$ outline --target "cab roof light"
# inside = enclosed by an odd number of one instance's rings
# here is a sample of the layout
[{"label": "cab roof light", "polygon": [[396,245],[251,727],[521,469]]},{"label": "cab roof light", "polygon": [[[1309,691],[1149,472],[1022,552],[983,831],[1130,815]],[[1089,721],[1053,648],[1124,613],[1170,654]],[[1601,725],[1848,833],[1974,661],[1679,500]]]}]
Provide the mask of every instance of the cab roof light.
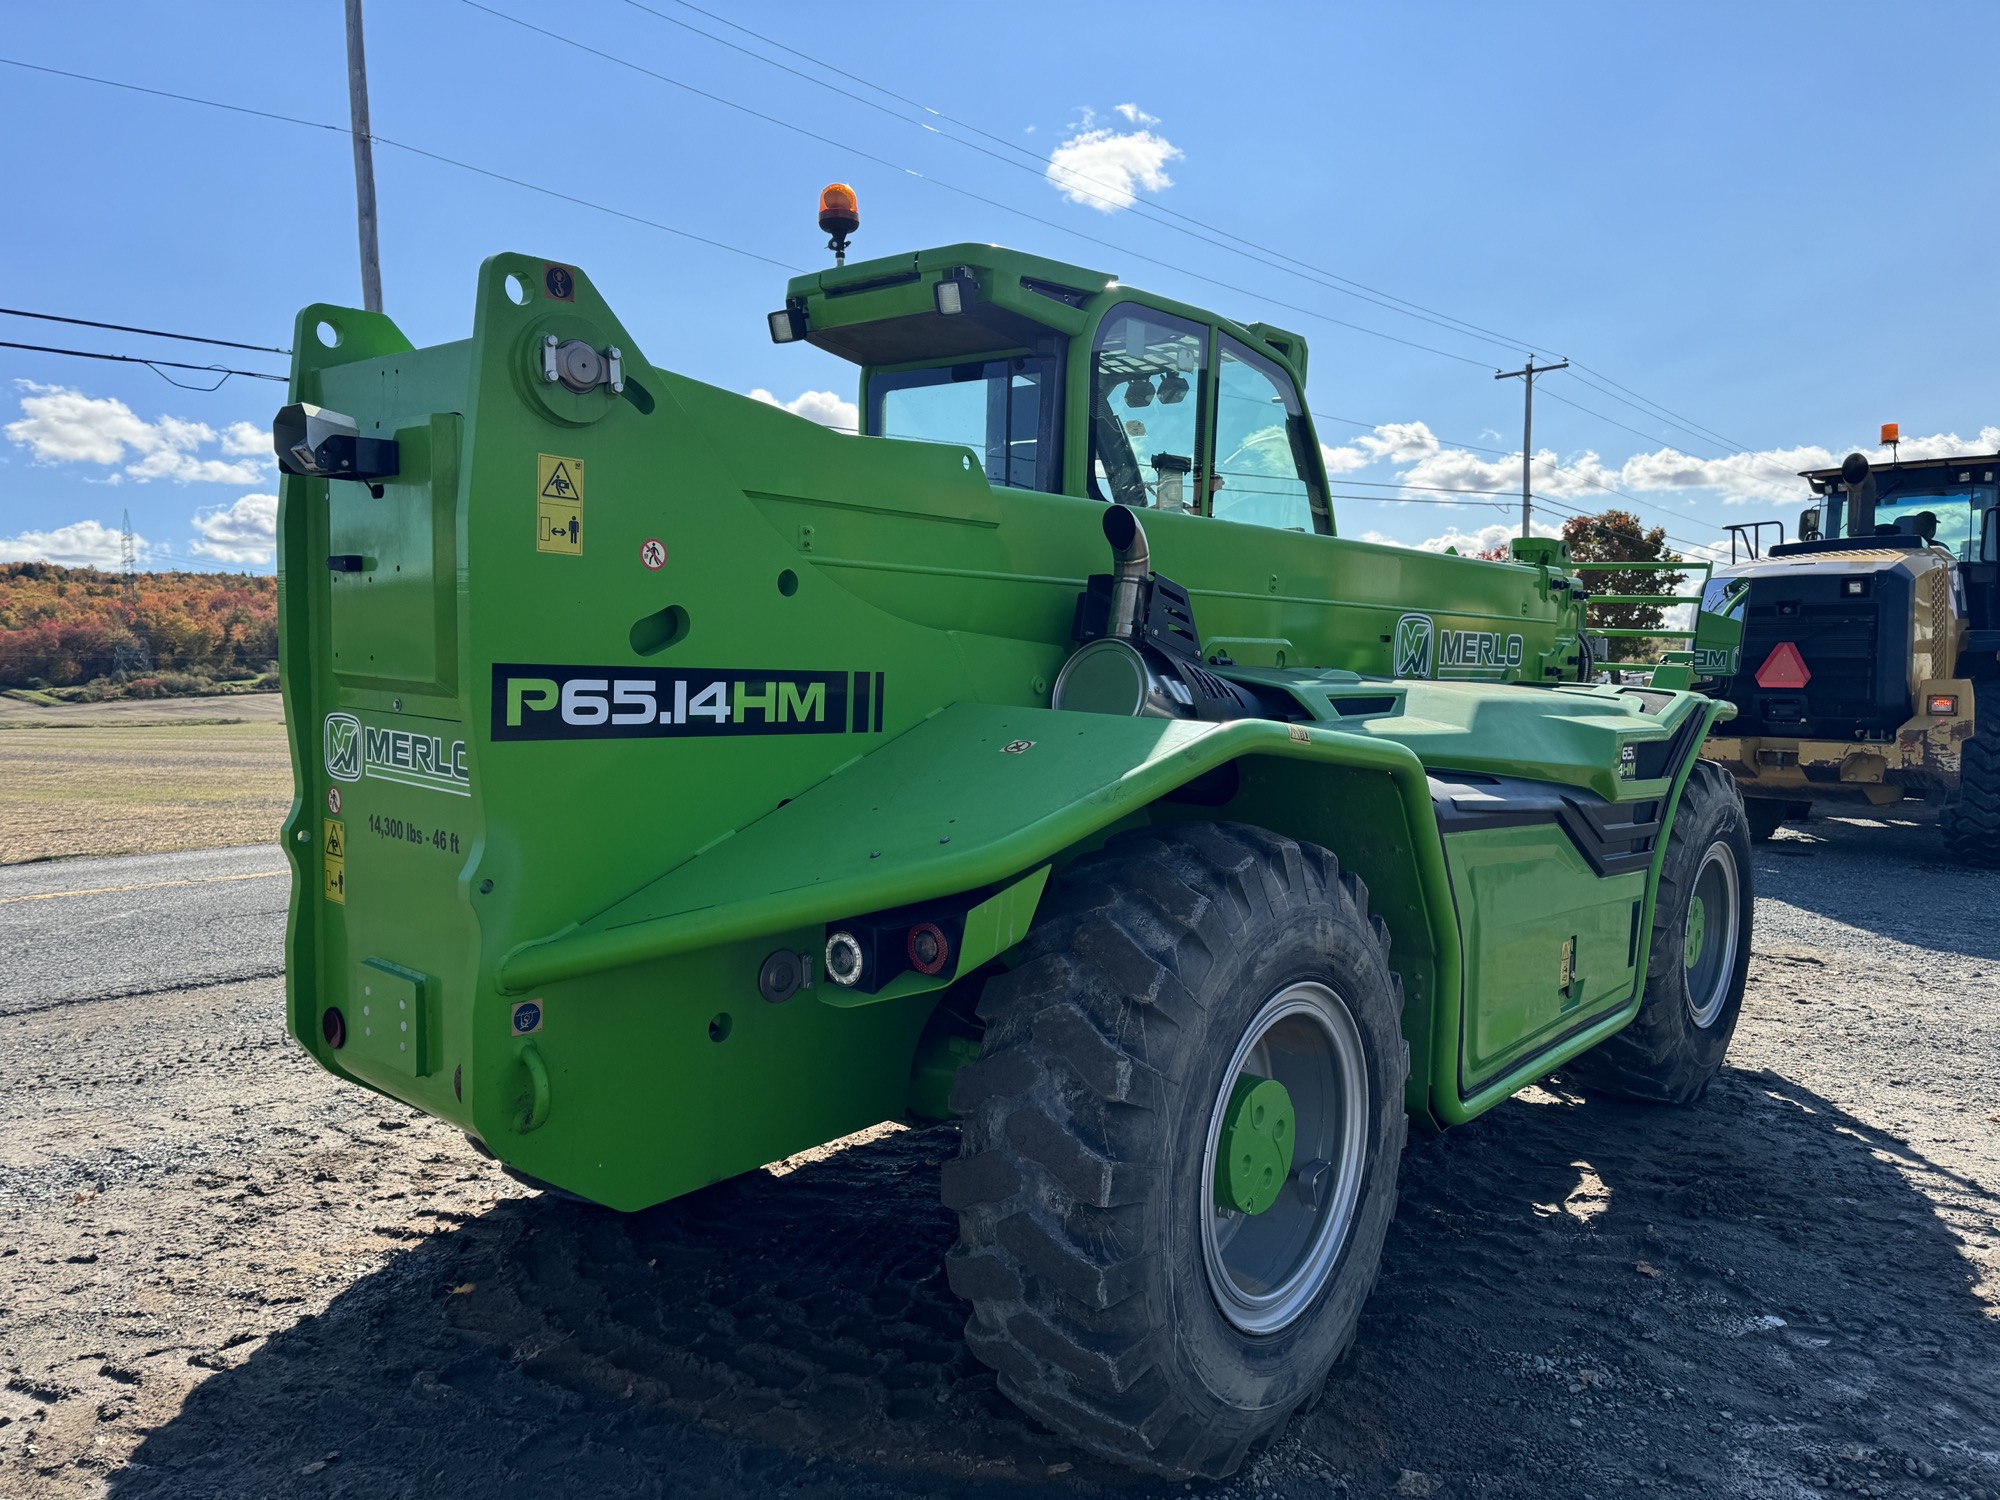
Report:
[{"label": "cab roof light", "polygon": [[821,230],[829,235],[828,248],[835,252],[837,265],[843,265],[849,238],[859,227],[858,199],[853,189],[846,184],[836,183],[823,188],[819,201],[818,223]]},{"label": "cab roof light", "polygon": [[1900,440],[1900,430],[1899,423],[1883,423],[1880,428],[1880,444],[1884,446],[1896,446]]}]

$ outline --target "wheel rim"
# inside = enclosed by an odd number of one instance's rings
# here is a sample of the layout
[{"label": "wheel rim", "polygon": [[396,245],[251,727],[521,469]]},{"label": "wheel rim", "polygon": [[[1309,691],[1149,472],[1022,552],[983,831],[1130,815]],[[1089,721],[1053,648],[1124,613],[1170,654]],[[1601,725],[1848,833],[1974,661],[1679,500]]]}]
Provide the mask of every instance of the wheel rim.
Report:
[{"label": "wheel rim", "polygon": [[1716,841],[1706,851],[1697,872],[1689,905],[1683,950],[1689,1010],[1697,1028],[1708,1028],[1720,1016],[1729,996],[1739,941],[1739,884],[1735,853],[1726,842]]},{"label": "wheel rim", "polygon": [[[1201,1186],[1201,1219],[1204,1259],[1211,1291],[1226,1318],[1245,1332],[1261,1334],[1280,1330],[1305,1313],[1326,1285],[1352,1228],[1365,1164],[1369,1113],[1368,1073],[1358,1027],[1345,1003],[1323,983],[1303,982],[1288,986],[1268,999],[1248,1026],[1224,1072],[1210,1112]],[[1241,1079],[1276,1081],[1289,1102],[1294,1145],[1288,1175],[1267,1208],[1255,1213],[1238,1212],[1218,1201],[1218,1157],[1231,1105]]]}]

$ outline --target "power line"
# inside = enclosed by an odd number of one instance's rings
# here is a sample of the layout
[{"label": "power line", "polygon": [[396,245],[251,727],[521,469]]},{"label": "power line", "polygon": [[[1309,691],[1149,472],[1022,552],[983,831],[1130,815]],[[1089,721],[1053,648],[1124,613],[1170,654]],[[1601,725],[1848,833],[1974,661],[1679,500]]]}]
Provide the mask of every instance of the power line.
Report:
[{"label": "power line", "polygon": [[[632,8],[944,139],[1041,176],[1048,166],[1038,152],[861,76],[687,0],[672,0],[677,5],[812,65],[813,72],[797,69],[668,15],[639,0],[623,0]],[[1218,247],[1361,300],[1512,349],[1548,347],[1536,341],[1516,338],[1266,247],[1199,218],[1156,203],[1136,200],[1129,207],[1154,220],[1171,219],[1196,226],[1233,243]],[[1575,364],[1625,394],[1604,393],[1637,410],[1665,416],[1684,431],[1742,453],[1744,447],[1621,384],[1580,361]],[[819,73],[831,73],[978,136],[1026,160],[1015,161],[827,82]],[[1125,195],[1113,185],[1068,168],[1064,177],[1108,190],[1101,200],[1112,203]],[[1268,251],[1283,267],[1258,252]],[[1192,236],[1214,245],[1207,235]]]},{"label": "power line", "polygon": [[291,355],[290,349],[267,346],[258,346],[232,341],[186,335],[139,327],[9,308],[0,308],[0,315],[40,320],[76,326],[131,333],[209,346],[229,348],[253,352],[267,352],[280,355]]},{"label": "power line", "polygon": [[[770,265],[784,271],[798,272],[799,266],[673,226],[409,144],[374,135],[374,143],[602,213]],[[126,82],[0,57],[1,64],[107,87],[343,135],[352,136],[348,128],[327,123]]]},{"label": "power line", "polygon": [[[113,362],[120,362],[144,365],[169,382],[184,389],[215,390],[231,376],[241,376],[287,384],[289,377],[267,373],[144,358],[135,356],[96,352],[4,341],[0,341],[0,348],[5,348]],[[166,368],[219,374],[220,378],[213,386],[201,387],[174,380],[163,373]]]},{"label": "power line", "polygon": [[[1136,200],[1126,205],[1124,189],[1069,167],[1062,171],[1065,183],[1079,182],[1105,190],[1089,196],[1136,212],[1172,228],[1220,248],[1332,290],[1451,331],[1515,350],[1534,341],[1515,339],[1274,250],[1264,254],[1268,247],[1165,205]],[[797,50],[780,41],[684,0],[675,3],[761,42],[987,140],[1027,160],[1021,161],[955,136],[830,83],[813,73],[792,67],[675,18],[637,0],[623,0],[629,6],[675,26],[943,139],[1044,179],[1049,164],[1037,153],[973,124]],[[1206,235],[1179,228],[1182,224],[1198,226]],[[1210,233],[1233,243],[1224,245]]]},{"label": "power line", "polygon": [[465,5],[557,43],[637,73],[764,122],[876,164],[903,175],[1137,260],[1179,273],[1257,301],[1261,301],[1330,324],[1483,369],[1488,367],[1486,362],[1337,318],[1327,313],[1282,300],[1130,248],[922,172],[894,160],[728,98],[472,0],[460,0]]}]

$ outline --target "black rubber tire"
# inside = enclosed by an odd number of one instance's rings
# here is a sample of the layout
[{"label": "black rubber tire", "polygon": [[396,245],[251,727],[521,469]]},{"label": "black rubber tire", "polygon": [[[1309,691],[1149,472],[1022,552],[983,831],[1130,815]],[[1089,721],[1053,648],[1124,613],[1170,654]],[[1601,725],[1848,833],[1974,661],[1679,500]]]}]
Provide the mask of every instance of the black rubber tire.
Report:
[{"label": "black rubber tire", "polygon": [[[1368,914],[1366,888],[1327,851],[1245,825],[1196,823],[1126,835],[1070,866],[1047,899],[1016,967],[988,983],[979,1010],[987,1026],[980,1059],[959,1074],[951,1103],[962,1117],[962,1158],[944,1171],[944,1203],[959,1213],[962,1238],[947,1260],[951,1287],[974,1305],[965,1333],[972,1353],[998,1373],[999,1388],[1024,1411],[1092,1453],[1159,1475],[1224,1477],[1319,1391],[1327,1372],[1348,1346],[1378,1270],[1408,1124],[1403,1096],[1410,1063],[1385,925]],[[1245,1335],[1222,1315],[1204,1269],[1199,1198],[1209,1116],[1231,1055],[1265,1000],[1299,979],[1319,979],[1343,999],[1358,1026],[1370,1089],[1359,1198],[1346,1243],[1315,1301],[1288,1326],[1264,1336]]]},{"label": "black rubber tire", "polygon": [[[1698,761],[1683,792],[1670,832],[1659,886],[1645,987],[1639,1012],[1629,1025],[1561,1070],[1571,1080],[1598,1091],[1651,1102],[1685,1104],[1699,1100],[1722,1065],[1740,1013],[1750,957],[1754,898],[1745,806],[1729,774],[1716,764]],[[1734,855],[1737,879],[1737,944],[1724,1003],[1708,1026],[1697,1025],[1689,994],[1683,949],[1694,885],[1705,853],[1719,841]]]},{"label": "black rubber tire", "polygon": [[1961,746],[1960,784],[1942,808],[1941,829],[1947,850],[1961,863],[1981,868],[2000,868],[2000,685],[1983,684],[1975,690],[1974,718],[1975,734]]},{"label": "black rubber tire", "polygon": [[1744,799],[1744,807],[1749,838],[1755,842],[1768,842],[1791,815],[1791,804],[1760,798]]}]

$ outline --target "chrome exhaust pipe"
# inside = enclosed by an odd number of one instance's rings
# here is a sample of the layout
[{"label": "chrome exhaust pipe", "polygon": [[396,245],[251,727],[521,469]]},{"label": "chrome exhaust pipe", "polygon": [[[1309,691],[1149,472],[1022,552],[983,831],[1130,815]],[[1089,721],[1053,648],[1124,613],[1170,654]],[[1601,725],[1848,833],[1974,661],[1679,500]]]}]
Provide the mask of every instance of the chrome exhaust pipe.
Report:
[{"label": "chrome exhaust pipe", "polygon": [[1143,528],[1133,509],[1120,504],[1111,504],[1106,509],[1102,523],[1105,536],[1112,548],[1114,561],[1106,634],[1115,639],[1135,640],[1140,636],[1146,587],[1151,577],[1149,548]]}]

